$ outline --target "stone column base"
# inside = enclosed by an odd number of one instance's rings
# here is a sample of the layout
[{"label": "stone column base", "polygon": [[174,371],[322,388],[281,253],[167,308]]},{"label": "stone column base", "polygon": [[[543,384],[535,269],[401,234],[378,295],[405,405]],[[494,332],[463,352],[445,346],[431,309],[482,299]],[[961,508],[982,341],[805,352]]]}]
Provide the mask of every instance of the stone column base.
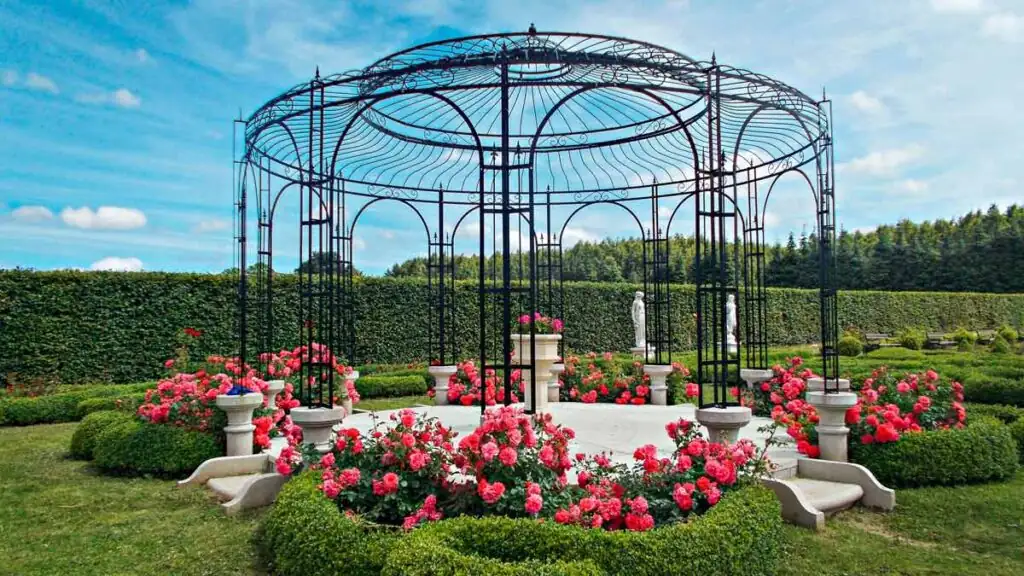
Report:
[{"label": "stone column base", "polygon": [[642,346],[629,348],[631,352],[634,357],[643,361],[646,361],[647,354],[653,354],[655,351],[655,347],[649,344],[645,346],[647,347]]},{"label": "stone column base", "polygon": [[819,418],[816,428],[818,434],[820,457],[825,460],[840,462],[848,462],[848,441],[849,429],[845,424],[845,415],[847,410],[856,405],[858,399],[856,394],[850,391],[850,384],[848,380],[842,379],[834,380],[829,383],[829,389],[835,391],[838,387],[838,392],[825,392],[825,381],[821,378],[810,378],[808,382],[807,402],[816,408]]},{"label": "stone column base", "polygon": [[774,371],[769,369],[740,369],[740,377],[745,383],[747,388],[753,390],[756,386],[762,382],[768,381],[774,377]]},{"label": "stone column base", "polygon": [[565,365],[561,363],[555,363],[549,370],[551,378],[548,383],[548,403],[556,403],[560,401],[560,391],[559,376],[565,369]]},{"label": "stone column base", "polygon": [[293,422],[302,429],[303,437],[303,443],[314,445],[319,452],[324,453],[330,451],[330,443],[333,427],[342,421],[345,414],[343,407],[334,407],[330,408],[322,407],[315,408],[303,407],[298,407],[291,410],[290,414]]},{"label": "stone column base", "polygon": [[285,388],[285,380],[270,380],[266,382],[268,386],[265,394],[267,407],[271,410],[276,410],[276,403],[277,395],[281,393]]},{"label": "stone column base", "polygon": [[435,405],[441,406],[448,405],[448,397],[449,381],[451,376],[457,373],[458,369],[457,366],[447,365],[429,366],[427,372],[434,378],[434,399]]},{"label": "stone column base", "polygon": [[731,406],[727,407],[719,407],[701,408],[696,411],[696,420],[708,430],[710,441],[725,444],[732,444],[738,441],[739,430],[751,422],[752,416],[751,408],[738,406]]},{"label": "stone column base", "polygon": [[650,376],[651,398],[651,404],[656,405],[668,405],[668,389],[666,381],[667,376],[672,372],[672,365],[659,365],[649,364],[643,366],[643,372]]},{"label": "stone column base", "polygon": [[254,410],[263,404],[264,394],[257,392],[251,392],[246,394],[236,395],[218,395],[215,402],[217,407],[227,413],[228,423],[224,428],[226,435],[226,450],[227,456],[247,456],[253,454],[253,433],[256,427],[251,423]]},{"label": "stone column base", "polygon": [[353,402],[347,391],[347,385],[350,381],[355,388],[355,382],[359,379],[360,375],[358,371],[353,370],[345,376],[345,384],[346,388],[344,394],[341,398],[342,406],[345,411],[345,415],[349,415],[353,413]]}]

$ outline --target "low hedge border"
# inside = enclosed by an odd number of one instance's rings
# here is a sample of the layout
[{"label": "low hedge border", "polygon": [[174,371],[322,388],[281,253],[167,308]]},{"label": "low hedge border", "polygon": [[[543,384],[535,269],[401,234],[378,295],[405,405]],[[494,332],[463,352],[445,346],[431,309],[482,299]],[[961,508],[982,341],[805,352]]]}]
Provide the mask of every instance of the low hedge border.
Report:
[{"label": "low hedge border", "polygon": [[1008,425],[1024,418],[1024,408],[1004,405],[991,404],[965,403],[965,407],[968,417],[968,421],[972,421],[984,417],[990,417],[995,418]]},{"label": "low hedge border", "polygon": [[96,434],[92,450],[95,465],[105,472],[128,475],[149,475],[163,477],[178,477],[190,473],[202,463],[208,459],[225,455],[224,451],[213,435],[167,425],[144,423],[130,416],[124,420],[111,417],[111,421]]},{"label": "low hedge border", "polygon": [[[116,385],[84,386],[80,390],[34,397],[0,398],[0,426],[21,426],[48,423],[70,422],[80,420],[87,412],[79,406],[87,399],[106,398],[112,402],[118,397],[134,397],[152,386],[151,382],[142,384]],[[95,404],[88,404],[85,408],[95,411]]]},{"label": "low hedge border", "polygon": [[528,574],[567,575],[631,574],[636,576],[674,574],[773,574],[783,552],[780,506],[772,492],[755,485],[730,494],[706,515],[691,522],[639,533],[593,530],[522,519],[460,517],[426,525],[406,535],[389,528],[370,525],[345,516],[315,488],[319,478],[307,472],[287,483],[261,527],[258,538],[266,555],[265,560],[274,573],[282,576],[370,575],[435,576],[463,574],[508,575]]},{"label": "low hedge border", "polygon": [[120,411],[107,410],[93,412],[85,416],[76,428],[70,443],[70,454],[72,458],[83,460],[92,460],[97,436],[111,426],[136,419],[132,414]]},{"label": "low hedge border", "polygon": [[383,375],[379,376],[369,376],[361,377],[354,382],[357,390],[361,398],[374,398],[425,395],[428,390],[427,382],[422,375],[408,375],[400,376]]},{"label": "low hedge border", "polygon": [[851,460],[870,469],[879,481],[888,486],[897,488],[939,485],[955,485],[984,482],[1004,479],[1016,473],[1020,453],[1008,426],[993,418],[980,417],[963,429],[940,430],[904,435],[899,442],[883,444],[851,445]]},{"label": "low hedge border", "polygon": [[986,404],[1003,404],[1024,407],[1024,381],[1005,377],[996,377],[985,375],[972,375],[963,380],[965,401]]}]

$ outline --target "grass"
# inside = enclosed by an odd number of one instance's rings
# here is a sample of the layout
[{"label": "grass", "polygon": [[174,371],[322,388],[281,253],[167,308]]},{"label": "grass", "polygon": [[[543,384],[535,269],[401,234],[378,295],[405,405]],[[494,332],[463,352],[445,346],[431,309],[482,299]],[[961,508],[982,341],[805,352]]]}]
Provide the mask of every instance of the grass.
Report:
[{"label": "grass", "polygon": [[[66,449],[76,424],[59,424],[0,430],[0,570],[0,574],[124,575],[137,574],[214,575],[262,575],[250,538],[262,514],[258,511],[227,518],[203,489],[178,489],[172,481],[114,478],[96,475],[86,464],[65,459]],[[827,529],[819,534],[788,525],[784,528],[789,544],[781,572],[784,576],[823,575],[939,575],[994,576],[1024,574],[1024,472],[1009,482],[956,488],[934,488],[898,491],[898,509],[889,515],[857,509],[829,518]]]},{"label": "grass", "polygon": [[374,398],[362,400],[354,405],[354,409],[368,411],[380,411],[411,407],[418,404],[433,405],[433,399],[425,395],[420,396],[407,396],[388,398]]}]

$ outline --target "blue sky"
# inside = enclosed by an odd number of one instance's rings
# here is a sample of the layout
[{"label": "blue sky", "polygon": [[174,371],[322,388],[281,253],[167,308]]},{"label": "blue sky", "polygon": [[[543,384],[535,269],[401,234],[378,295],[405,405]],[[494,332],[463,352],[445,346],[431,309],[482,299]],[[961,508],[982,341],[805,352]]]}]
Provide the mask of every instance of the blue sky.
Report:
[{"label": "blue sky", "polygon": [[[816,96],[824,85],[834,101],[839,221],[849,230],[905,219],[951,218],[972,209],[1023,201],[1019,164],[1024,155],[1024,117],[1017,106],[1024,93],[1024,2],[1017,0],[750,0],[576,1],[545,0],[247,1],[215,0],[156,2],[80,0],[36,2],[8,0],[0,2],[0,267],[219,271],[232,265],[232,120],[311,75],[316,66],[326,73],[362,67],[389,53],[420,42],[467,34],[524,30],[533,21],[540,30],[604,33],[654,42],[703,60],[715,51],[720,62],[765,73]],[[422,230],[411,229],[409,217],[382,206],[360,222],[355,265],[377,274],[394,262],[422,253]],[[773,194],[767,222],[772,239],[811,225],[813,213],[796,181]],[[621,218],[595,210],[575,220],[566,240],[630,235]]]}]

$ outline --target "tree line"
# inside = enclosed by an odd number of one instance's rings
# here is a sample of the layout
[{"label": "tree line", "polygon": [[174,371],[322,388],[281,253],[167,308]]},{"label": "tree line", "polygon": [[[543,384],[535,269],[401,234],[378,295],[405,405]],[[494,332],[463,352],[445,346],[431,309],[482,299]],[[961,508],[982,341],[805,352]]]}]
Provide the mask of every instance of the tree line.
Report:
[{"label": "tree line", "polygon": [[[954,220],[939,220],[917,223],[907,220],[868,231],[839,230],[836,247],[838,287],[846,290],[1013,292],[1024,292],[1024,207],[1013,205],[1003,211],[994,206],[985,211],[974,211]],[[579,243],[563,251],[561,275],[566,281],[642,282],[644,275],[643,242],[637,238]],[[765,279],[769,286],[804,288],[818,287],[819,259],[818,240],[813,233],[790,234],[785,243],[776,243],[765,247]],[[696,245],[692,237],[676,236],[669,240],[669,272],[673,282],[694,283],[696,276]],[[395,264],[385,274],[392,277],[421,277],[427,275],[427,260],[421,257]],[[461,279],[475,279],[478,273],[479,261],[475,255],[457,255],[454,274]],[[516,254],[510,264],[513,277],[528,274],[529,264],[526,254]],[[485,258],[485,274],[500,277],[503,263],[500,256]],[[729,273],[736,273],[735,245],[728,248]],[[541,275],[547,275],[545,254],[537,255]]]}]

